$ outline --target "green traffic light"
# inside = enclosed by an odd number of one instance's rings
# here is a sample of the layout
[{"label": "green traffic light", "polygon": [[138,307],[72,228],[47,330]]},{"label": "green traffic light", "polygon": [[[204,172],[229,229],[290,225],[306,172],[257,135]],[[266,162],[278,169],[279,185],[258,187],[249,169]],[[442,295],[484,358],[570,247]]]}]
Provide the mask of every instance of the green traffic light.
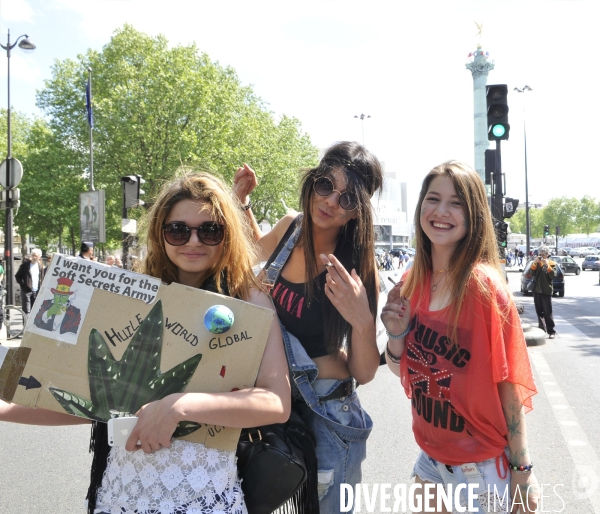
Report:
[{"label": "green traffic light", "polygon": [[497,124],[492,127],[492,133],[495,137],[500,138],[504,136],[506,132],[506,130],[505,126],[501,124]]}]

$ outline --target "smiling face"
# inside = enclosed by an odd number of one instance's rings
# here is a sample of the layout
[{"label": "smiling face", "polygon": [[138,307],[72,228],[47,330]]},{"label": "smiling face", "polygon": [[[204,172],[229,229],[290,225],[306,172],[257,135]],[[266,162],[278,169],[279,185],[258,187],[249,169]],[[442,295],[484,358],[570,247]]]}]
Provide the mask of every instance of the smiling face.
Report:
[{"label": "smiling face", "polygon": [[350,211],[343,209],[339,204],[339,200],[340,194],[346,192],[347,188],[347,180],[342,170],[334,170],[324,175],[333,182],[335,191],[328,196],[321,196],[313,190],[312,194],[311,209],[313,224],[322,229],[340,228],[345,225],[348,221],[357,217],[357,209]]},{"label": "smiling face", "polygon": [[467,233],[467,221],[463,202],[457,193],[451,178],[447,176],[441,175],[432,180],[422,203],[420,217],[421,228],[430,240],[433,247],[438,246],[454,245],[465,237]]},{"label": "smiling face", "polygon": [[[173,246],[164,241],[165,250],[168,258],[178,269],[179,283],[196,287],[204,272],[212,268],[222,253],[223,242],[215,246],[211,246],[204,244],[200,241],[196,230],[192,230],[190,240],[182,246]],[[165,224],[175,222],[183,223],[190,227],[197,227],[206,222],[216,221],[211,215],[203,202],[185,199],[175,204],[164,221]]]}]

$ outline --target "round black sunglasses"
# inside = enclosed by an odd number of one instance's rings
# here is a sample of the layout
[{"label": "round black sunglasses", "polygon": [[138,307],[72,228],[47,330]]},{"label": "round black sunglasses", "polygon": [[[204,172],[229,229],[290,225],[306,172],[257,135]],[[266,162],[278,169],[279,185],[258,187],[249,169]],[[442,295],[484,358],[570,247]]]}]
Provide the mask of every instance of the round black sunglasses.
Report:
[{"label": "round black sunglasses", "polygon": [[326,197],[330,196],[334,192],[339,192],[338,201],[339,206],[348,211],[356,209],[358,205],[356,197],[354,194],[347,192],[341,192],[335,189],[333,181],[327,177],[324,176],[316,178],[313,185],[314,190],[319,196]]},{"label": "round black sunglasses", "polygon": [[190,227],[184,223],[180,222],[167,223],[162,226],[164,238],[167,243],[173,246],[181,246],[187,243],[191,239],[192,230],[196,230],[199,242],[209,246],[215,246],[221,243],[224,238],[224,225],[214,222],[206,222],[197,227]]}]

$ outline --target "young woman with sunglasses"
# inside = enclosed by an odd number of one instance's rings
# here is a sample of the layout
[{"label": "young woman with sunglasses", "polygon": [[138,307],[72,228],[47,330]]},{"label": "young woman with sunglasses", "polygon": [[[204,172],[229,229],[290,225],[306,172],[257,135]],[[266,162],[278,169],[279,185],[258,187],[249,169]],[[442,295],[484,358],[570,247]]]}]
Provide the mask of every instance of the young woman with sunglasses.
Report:
[{"label": "young woman with sunglasses", "polygon": [[[536,390],[520,320],[500,266],[496,238],[483,182],[477,173],[463,162],[449,161],[433,168],[424,179],[414,218],[417,250],[413,266],[390,292],[381,316],[389,337],[386,352],[388,366],[398,376],[412,405],[413,431],[421,450],[414,467],[415,483],[422,486],[443,485],[447,491],[451,485],[453,500],[458,486],[465,487],[459,499],[462,507],[467,505],[466,487],[473,487],[474,505],[480,512],[511,513],[510,497],[522,506],[520,512],[535,512],[540,491],[532,467],[527,440],[525,413],[533,408],[531,399]],[[436,510],[438,488],[433,488],[427,496],[434,497],[430,503],[423,502],[423,512],[454,513],[461,508]]]},{"label": "young woman with sunglasses", "polygon": [[[340,512],[340,483],[355,484],[361,482],[361,462],[365,459],[366,441],[372,426],[371,419],[361,407],[355,391],[355,383],[364,384],[373,379],[380,359],[376,343],[375,321],[378,291],[374,246],[374,231],[370,199],[382,185],[382,168],[377,158],[356,142],[340,142],[328,149],[317,167],[307,170],[302,180],[300,201],[303,215],[287,215],[276,224],[271,232],[262,234],[249,208],[245,211],[253,223],[261,261],[267,261],[263,279],[270,287],[276,310],[284,327],[284,342],[293,379],[294,400],[294,407],[316,433],[320,506],[322,514]],[[256,186],[256,174],[245,164],[236,172],[233,188],[243,204],[249,206],[249,195]]]},{"label": "young woman with sunglasses", "polygon": [[[93,429],[94,457],[88,512],[99,514],[119,512],[164,514],[203,513],[247,513],[236,469],[235,452],[207,448],[203,445],[171,437],[179,421],[185,420],[231,427],[250,427],[287,421],[290,410],[290,384],[279,325],[275,322],[271,327],[255,387],[226,393],[189,393],[173,394],[144,406],[136,414],[139,419],[125,447],[108,449],[105,423],[97,423]],[[259,289],[252,270],[253,246],[248,237],[248,229],[238,204],[221,181],[207,174],[189,174],[165,186],[148,213],[147,247],[149,252],[141,271],[169,283],[174,282],[239,298],[265,308],[273,308],[270,298]],[[70,424],[88,421],[54,412],[0,403],[0,420],[37,424]]]}]

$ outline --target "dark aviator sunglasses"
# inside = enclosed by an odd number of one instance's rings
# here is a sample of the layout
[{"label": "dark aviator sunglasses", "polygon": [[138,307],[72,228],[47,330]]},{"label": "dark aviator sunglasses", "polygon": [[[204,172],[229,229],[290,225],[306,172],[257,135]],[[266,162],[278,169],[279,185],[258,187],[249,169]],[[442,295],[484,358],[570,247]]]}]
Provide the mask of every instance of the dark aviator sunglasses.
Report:
[{"label": "dark aviator sunglasses", "polygon": [[327,177],[323,176],[315,179],[313,186],[314,190],[319,196],[326,197],[330,196],[333,192],[337,192],[339,194],[338,199],[338,203],[344,210],[351,211],[357,208],[358,204],[356,196],[354,194],[347,192],[341,192],[335,189],[333,181]]},{"label": "dark aviator sunglasses", "polygon": [[199,242],[209,246],[215,246],[223,242],[225,229],[224,225],[214,222],[206,222],[197,227],[190,227],[181,222],[166,223],[162,226],[164,238],[167,243],[173,246],[181,246],[187,243],[191,239],[192,230],[196,230]]}]

